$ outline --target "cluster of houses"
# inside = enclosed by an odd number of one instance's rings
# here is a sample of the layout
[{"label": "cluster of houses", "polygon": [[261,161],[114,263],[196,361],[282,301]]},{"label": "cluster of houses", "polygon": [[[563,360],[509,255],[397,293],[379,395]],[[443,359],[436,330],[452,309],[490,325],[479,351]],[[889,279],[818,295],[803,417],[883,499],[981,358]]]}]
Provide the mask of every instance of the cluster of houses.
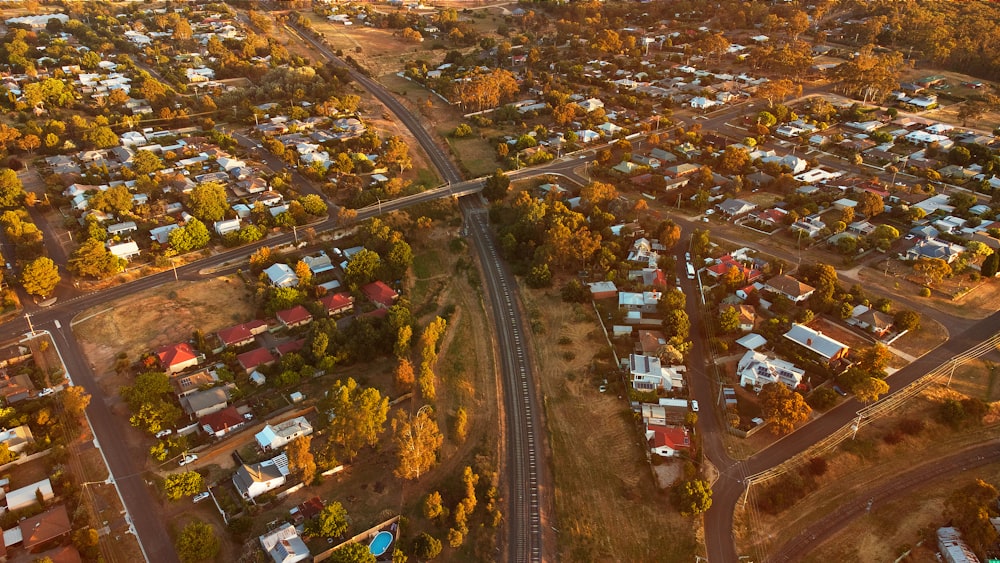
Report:
[{"label": "cluster of houses", "polygon": [[[307,166],[320,166],[324,171],[330,167],[336,154],[332,152],[342,142],[360,137],[366,130],[366,125],[355,115],[336,117],[313,116],[300,119],[293,119],[285,115],[269,116],[254,128],[259,136],[276,140],[287,150],[295,151],[300,165]],[[353,161],[369,161],[374,170],[378,154],[355,153],[350,155]],[[266,113],[274,109],[274,104],[263,104],[256,109]],[[386,170],[375,170],[375,174],[384,174]]]}]

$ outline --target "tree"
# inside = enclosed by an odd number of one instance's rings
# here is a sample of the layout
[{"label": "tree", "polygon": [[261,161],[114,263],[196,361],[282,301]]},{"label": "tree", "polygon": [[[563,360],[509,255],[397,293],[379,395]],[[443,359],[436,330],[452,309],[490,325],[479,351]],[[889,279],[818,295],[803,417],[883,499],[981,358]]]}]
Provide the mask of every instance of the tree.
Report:
[{"label": "tree", "polygon": [[684,482],[678,485],[674,488],[672,497],[676,508],[683,516],[696,516],[705,512],[712,506],[712,493],[711,486],[707,481],[700,479],[693,479]]},{"label": "tree", "polygon": [[312,271],[308,263],[300,259],[295,265],[294,272],[298,278],[300,286],[309,286],[312,280]]},{"label": "tree", "polygon": [[299,436],[287,444],[286,449],[286,454],[288,458],[288,463],[291,470],[301,474],[303,482],[307,483],[311,483],[315,476],[317,468],[314,456],[311,451],[311,436]]},{"label": "tree", "polygon": [[893,356],[887,347],[881,343],[877,343],[872,346],[863,350],[859,355],[856,366],[868,375],[879,377],[883,376],[887,367]]},{"label": "tree", "polygon": [[333,502],[326,505],[320,513],[308,523],[306,531],[310,536],[328,538],[339,538],[348,530],[348,515],[346,510],[340,502]]},{"label": "tree", "polygon": [[765,419],[771,426],[772,432],[779,436],[792,432],[797,424],[807,421],[812,410],[800,394],[793,392],[781,383],[770,383],[763,386],[758,396],[759,402]]},{"label": "tree", "polygon": [[229,208],[225,188],[220,182],[205,182],[196,186],[189,195],[189,206],[194,216],[206,222],[213,222],[222,220]]},{"label": "tree", "polygon": [[157,155],[151,151],[147,150],[138,150],[132,158],[131,163],[131,169],[136,175],[141,176],[148,175],[163,169],[164,165],[162,159]]},{"label": "tree", "polygon": [[372,281],[375,277],[379,267],[380,262],[380,258],[378,254],[368,249],[363,249],[350,258],[345,273],[345,277],[349,288],[355,289]]},{"label": "tree", "polygon": [[309,194],[304,196],[299,200],[303,207],[303,210],[310,215],[318,217],[325,217],[328,213],[328,207],[321,197],[315,194]]},{"label": "tree", "polygon": [[219,553],[220,547],[219,539],[211,525],[196,518],[185,526],[175,541],[175,545],[180,560],[184,563],[193,563],[213,559]]},{"label": "tree", "polygon": [[49,297],[61,280],[58,268],[54,262],[49,257],[40,257],[31,261],[22,269],[21,282],[24,289],[27,293],[43,297]]},{"label": "tree", "polygon": [[919,313],[909,310],[900,310],[894,315],[893,326],[896,332],[909,331],[920,329],[920,322],[921,318]]},{"label": "tree", "polygon": [[25,191],[21,182],[15,171],[9,168],[0,168],[0,207],[12,207],[19,206],[25,195]]},{"label": "tree", "polygon": [[195,218],[191,218],[185,226],[174,229],[168,235],[168,239],[169,243],[174,250],[181,254],[207,246],[210,241],[210,234],[204,223]]},{"label": "tree", "polygon": [[459,407],[456,412],[453,423],[453,431],[454,439],[459,442],[464,442],[467,436],[468,428],[468,417],[466,409],[463,407]]},{"label": "tree", "polygon": [[410,360],[404,357],[400,357],[394,373],[394,384],[397,392],[404,393],[412,391],[415,380],[415,376],[414,369]]},{"label": "tree", "polygon": [[393,422],[394,434],[394,440],[398,450],[398,465],[394,473],[399,477],[405,479],[418,479],[421,474],[425,473],[436,463],[438,451],[443,443],[443,436],[432,414],[431,408],[420,408],[415,417],[401,414]]},{"label": "tree", "polygon": [[77,385],[65,388],[60,395],[65,411],[71,416],[77,418],[81,417],[84,413],[91,400],[91,396],[87,393],[83,387]]},{"label": "tree", "polygon": [[441,553],[442,547],[441,542],[425,532],[414,538],[412,552],[414,556],[421,560],[429,560],[435,558]]},{"label": "tree", "polygon": [[996,251],[994,251],[984,259],[981,268],[981,273],[984,277],[989,278],[995,277],[1000,267],[1000,255],[998,255]]},{"label": "tree", "polygon": [[978,478],[976,481],[957,490],[950,495],[946,502],[946,515],[962,533],[963,538],[975,552],[981,554],[996,542],[998,535],[996,530],[990,522],[990,518],[997,516],[996,500],[998,493],[996,487]]},{"label": "tree", "polygon": [[838,89],[846,94],[859,97],[866,103],[870,100],[880,100],[899,87],[899,73],[903,65],[903,56],[901,52],[893,50],[883,53],[875,54],[875,45],[865,45],[860,52],[851,59],[840,65],[834,71],[834,75],[839,81]]},{"label": "tree", "polygon": [[802,89],[801,85],[795,83],[788,79],[780,79],[766,82],[757,87],[756,95],[760,98],[767,100],[769,107],[774,107],[776,101],[781,102],[791,96],[796,96],[801,95]]},{"label": "tree", "polygon": [[499,167],[491,176],[486,179],[482,194],[489,200],[494,202],[498,201],[502,201],[510,190],[510,179]]},{"label": "tree", "polygon": [[945,260],[938,258],[920,258],[913,266],[914,271],[923,274],[927,280],[928,285],[939,282],[952,273],[952,268]]},{"label": "tree", "polygon": [[109,126],[97,126],[85,131],[82,136],[83,140],[98,149],[102,149],[114,147],[119,144],[119,138]]},{"label": "tree", "polygon": [[615,199],[618,195],[617,189],[613,185],[602,182],[593,182],[582,188],[580,193],[581,199],[587,202],[592,206],[602,206]]},{"label": "tree", "polygon": [[680,239],[681,233],[680,227],[670,219],[669,219],[662,222],[658,231],[658,241],[668,249],[676,245]]},{"label": "tree", "polygon": [[191,496],[196,494],[204,488],[204,480],[201,474],[195,471],[185,471],[185,472],[168,475],[165,479],[164,486],[164,491],[168,499],[173,500],[178,500],[185,496]]},{"label": "tree", "polygon": [[104,243],[96,239],[88,238],[73,253],[69,262],[69,269],[77,275],[102,279],[109,275],[119,272],[126,266],[126,261],[110,253]]},{"label": "tree", "polygon": [[330,392],[329,402],[333,417],[328,427],[331,440],[343,449],[348,459],[353,459],[362,446],[374,446],[383,430],[388,414],[388,398],[382,396],[376,388],[361,388],[353,378],[349,378],[344,382],[338,381]]},{"label": "tree", "polygon": [[882,197],[869,191],[862,191],[858,197],[858,203],[854,210],[870,219],[884,211],[884,202]]},{"label": "tree", "polygon": [[88,202],[88,207],[102,211],[118,214],[131,211],[134,204],[133,195],[125,185],[119,185],[96,193]]},{"label": "tree", "polygon": [[120,393],[131,411],[130,424],[135,427],[144,429],[152,434],[171,426],[176,419],[181,415],[181,410],[173,403],[172,390],[168,376],[162,372],[146,372],[139,375],[131,386],[126,386],[121,389]]},{"label": "tree", "polygon": [[438,491],[435,491],[427,495],[422,502],[422,512],[425,518],[432,520],[444,515],[445,510],[442,504],[442,497]]},{"label": "tree", "polygon": [[329,560],[334,563],[374,563],[377,561],[367,545],[360,543],[351,543],[339,548],[330,555]]},{"label": "tree", "polygon": [[876,377],[867,377],[860,382],[854,385],[852,390],[860,401],[866,404],[877,401],[879,397],[885,394],[889,391],[889,385],[883,380]]},{"label": "tree", "polygon": [[739,313],[734,306],[730,306],[721,311],[719,318],[719,322],[720,330],[725,333],[731,333],[739,330]]},{"label": "tree", "polygon": [[380,157],[382,161],[388,164],[394,164],[399,167],[400,174],[406,169],[410,168],[412,164],[409,154],[409,147],[402,139],[396,136],[392,136],[387,139]]}]

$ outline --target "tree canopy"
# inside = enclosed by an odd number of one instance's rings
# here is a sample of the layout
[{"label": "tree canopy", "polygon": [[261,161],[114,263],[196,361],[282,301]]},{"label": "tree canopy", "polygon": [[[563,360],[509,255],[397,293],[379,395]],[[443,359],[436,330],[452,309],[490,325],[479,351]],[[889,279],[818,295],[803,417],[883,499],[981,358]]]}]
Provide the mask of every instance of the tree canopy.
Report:
[{"label": "tree canopy", "polygon": [[319,514],[307,523],[306,531],[310,535],[315,537],[334,538],[339,538],[347,531],[348,525],[348,515],[346,510],[341,503],[336,501],[327,504]]},{"label": "tree canopy", "polygon": [[19,205],[23,199],[25,192],[21,181],[16,172],[9,168],[0,168],[0,207],[13,207]]},{"label": "tree canopy", "polygon": [[764,418],[771,427],[773,433],[780,435],[787,434],[794,430],[797,424],[807,421],[812,410],[800,394],[792,391],[780,383],[770,383],[763,386],[758,396]]},{"label": "tree canopy", "polygon": [[425,473],[436,463],[438,451],[443,443],[443,436],[436,422],[430,409],[421,408],[414,417],[406,416],[399,416],[393,423],[395,435],[394,440],[398,449],[398,465],[395,471],[396,476],[406,479],[418,479],[420,475]]},{"label": "tree canopy", "polygon": [[224,186],[217,182],[204,182],[194,187],[189,195],[189,206],[194,216],[206,222],[213,222],[222,220],[229,207]]},{"label": "tree canopy", "polygon": [[328,399],[328,408],[333,417],[328,426],[330,439],[341,447],[347,459],[353,459],[362,447],[376,445],[383,430],[388,414],[388,398],[382,396],[377,389],[370,387],[360,387],[352,377],[344,381],[338,381],[330,391]]},{"label": "tree canopy", "polygon": [[220,542],[212,526],[205,522],[195,519],[185,526],[175,541],[175,545],[180,559],[183,563],[194,563],[213,559],[218,555],[220,548]]},{"label": "tree canopy", "polygon": [[126,261],[112,254],[102,241],[88,237],[73,253],[69,262],[69,269],[76,275],[101,279],[120,271],[125,267]]},{"label": "tree canopy", "polygon": [[23,287],[27,293],[42,297],[46,297],[50,295],[61,280],[57,266],[49,257],[39,257],[25,265],[22,271],[21,278],[21,282]]}]

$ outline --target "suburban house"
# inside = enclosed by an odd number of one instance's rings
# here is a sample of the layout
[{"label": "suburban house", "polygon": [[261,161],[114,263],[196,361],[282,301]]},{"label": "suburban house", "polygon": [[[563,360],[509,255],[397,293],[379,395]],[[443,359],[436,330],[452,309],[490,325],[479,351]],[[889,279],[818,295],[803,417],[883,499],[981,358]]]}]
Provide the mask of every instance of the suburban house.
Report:
[{"label": "suburban house", "polygon": [[943,556],[943,560],[948,563],[979,563],[980,560],[962,538],[959,530],[953,527],[944,527],[937,529],[936,533],[937,537],[938,549]]},{"label": "suburban house", "polygon": [[802,302],[812,295],[815,289],[807,284],[803,283],[789,275],[779,275],[772,278],[765,283],[765,289],[777,294],[782,295],[796,303]]},{"label": "suburban house", "polygon": [[757,208],[756,204],[744,200],[736,199],[728,199],[715,206],[721,213],[729,217],[734,217],[743,215],[749,213]]},{"label": "suburban house", "polygon": [[214,229],[218,235],[223,236],[240,230],[241,226],[240,218],[237,217],[232,219],[216,221],[214,224]]},{"label": "suburban house", "polygon": [[756,317],[756,312],[753,306],[743,304],[735,305],[724,304],[719,306],[719,312],[721,313],[732,307],[736,310],[739,320],[739,330],[746,332],[753,330]]},{"label": "suburban house", "polygon": [[588,284],[591,294],[592,299],[597,300],[613,298],[617,295],[618,291],[616,285],[611,281],[601,281],[599,282],[593,282]]},{"label": "suburban house", "polygon": [[309,422],[304,417],[300,416],[273,426],[269,424],[265,426],[263,430],[257,433],[255,437],[260,449],[264,451],[279,450],[296,438],[312,434],[313,428]]},{"label": "suburban house", "polygon": [[849,351],[848,346],[807,326],[795,323],[788,332],[784,333],[785,338],[799,345],[823,359],[829,364],[846,357]]},{"label": "suburban house", "polygon": [[325,251],[320,251],[316,256],[306,256],[302,258],[302,261],[306,263],[313,275],[314,275],[335,269],[334,266]]},{"label": "suburban house", "polygon": [[965,250],[962,246],[956,244],[935,239],[928,239],[919,241],[905,252],[904,258],[908,260],[917,260],[921,258],[938,258],[943,260],[950,264]]},{"label": "suburban house", "polygon": [[190,367],[196,366],[204,359],[203,355],[197,353],[189,343],[183,342],[161,347],[155,352],[161,365],[168,375],[180,372]]},{"label": "suburban house", "polygon": [[242,496],[247,500],[251,500],[261,495],[284,485],[289,474],[288,459],[284,453],[274,458],[250,465],[244,464],[237,470],[233,477],[234,484]]},{"label": "suburban house", "polygon": [[629,365],[633,388],[639,391],[648,391],[680,389],[684,386],[684,378],[683,373],[687,369],[683,366],[677,366],[663,367],[658,357],[635,354],[630,354]]},{"label": "suburban house", "polygon": [[246,419],[237,410],[235,406],[229,406],[217,412],[201,417],[198,424],[205,433],[215,437],[220,438],[243,427],[246,423]]},{"label": "suburban house", "polygon": [[379,308],[388,309],[393,305],[398,297],[397,292],[379,279],[362,287],[362,291],[370,301]]},{"label": "suburban house", "polygon": [[300,304],[292,308],[275,312],[275,315],[279,322],[286,328],[293,328],[306,325],[312,321],[312,316],[306,308]]},{"label": "suburban house", "polygon": [[30,429],[27,425],[21,425],[13,428],[0,431],[0,444],[6,444],[10,452],[19,453],[23,452],[30,444],[34,442],[33,436]]},{"label": "suburban house", "polygon": [[894,316],[875,309],[869,309],[855,316],[857,326],[872,333],[880,338],[886,336],[891,330],[894,323]]},{"label": "suburban house", "polygon": [[264,535],[259,536],[259,540],[262,547],[275,563],[297,563],[310,558],[310,553],[305,543],[299,535],[294,525],[287,522]]},{"label": "suburban house", "polygon": [[64,537],[72,532],[71,522],[65,505],[60,504],[41,514],[20,521],[18,525],[23,547],[31,553],[37,553],[45,547],[51,546],[50,542]]},{"label": "suburban house", "polygon": [[13,511],[28,507],[51,499],[55,496],[50,480],[47,478],[42,480],[6,493],[3,497],[5,506],[7,511]]},{"label": "suburban house", "polygon": [[619,309],[623,309],[629,311],[640,311],[646,313],[651,313],[656,312],[661,295],[659,291],[633,292],[623,292],[618,293],[619,301]]},{"label": "suburban house", "polygon": [[681,451],[690,448],[690,439],[686,428],[677,426],[664,426],[652,424],[648,424],[646,428],[646,437],[652,452],[663,457],[675,457],[680,455]]},{"label": "suburban house", "polygon": [[210,414],[223,410],[228,405],[229,395],[229,390],[225,387],[214,387],[209,389],[196,391],[186,395],[180,398],[180,403],[185,412],[193,418],[199,419]]},{"label": "suburban house", "polygon": [[342,292],[327,295],[319,299],[319,303],[323,306],[326,312],[330,316],[334,316],[340,314],[348,313],[353,310],[354,302],[354,297],[348,293]]},{"label": "suburban house", "polygon": [[668,343],[665,334],[659,330],[639,329],[638,334],[638,339],[636,343],[635,349],[643,355],[650,356],[659,356],[661,349]]},{"label": "suburban house", "polygon": [[299,280],[293,269],[286,264],[282,263],[276,263],[264,270],[265,274],[267,275],[272,286],[279,287],[297,287]]},{"label": "suburban house", "polygon": [[217,333],[220,340],[224,347],[238,347],[250,344],[254,342],[255,336],[261,334],[267,330],[267,326],[265,322],[261,320],[254,320],[221,330]]},{"label": "suburban house", "polygon": [[170,384],[178,398],[179,398],[194,392],[205,386],[211,386],[219,381],[215,370],[203,369],[194,372],[170,374],[169,379]]},{"label": "suburban house", "polygon": [[262,365],[272,365],[276,360],[274,354],[269,350],[265,348],[256,348],[256,349],[243,353],[237,356],[237,360],[240,365],[248,374],[252,372]]},{"label": "suburban house", "polygon": [[737,366],[737,373],[740,378],[740,386],[751,386],[757,393],[765,385],[769,383],[781,383],[794,390],[801,382],[805,374],[804,370],[796,367],[789,362],[769,357],[762,353],[749,349],[740,360]]},{"label": "suburban house", "polygon": [[108,249],[109,253],[118,258],[125,260],[129,260],[141,254],[141,252],[136,242],[132,241],[115,244],[109,244]]}]

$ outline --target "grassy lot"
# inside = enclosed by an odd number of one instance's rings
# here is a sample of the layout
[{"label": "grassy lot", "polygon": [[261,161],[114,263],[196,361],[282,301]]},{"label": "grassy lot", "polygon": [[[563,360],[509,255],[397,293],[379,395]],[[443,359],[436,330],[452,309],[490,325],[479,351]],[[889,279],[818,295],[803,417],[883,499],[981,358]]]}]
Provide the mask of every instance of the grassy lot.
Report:
[{"label": "grassy lot", "polygon": [[608,354],[593,311],[587,306],[562,304],[556,291],[535,291],[522,288],[527,308],[532,319],[535,347],[551,445],[560,559],[568,561],[681,561],[693,559],[696,549],[696,522],[683,518],[672,509],[666,493],[656,487],[633,416],[624,398],[623,381],[609,377],[610,390],[602,395],[597,389],[601,379],[610,375]]},{"label": "grassy lot", "polygon": [[[925,281],[914,274],[911,268],[895,260],[890,260],[887,268],[884,260],[870,266],[862,268],[858,275],[866,288],[879,293],[905,295],[913,299],[917,299],[928,306],[948,314],[969,319],[982,319],[1000,309],[1000,291],[996,291],[998,281],[994,280],[980,280],[973,283],[967,275],[957,275],[932,286],[932,295],[928,298],[917,297]],[[961,288],[975,288],[957,299],[953,299],[954,294]]]},{"label": "grassy lot", "polygon": [[909,332],[893,343],[893,347],[898,349],[912,356],[919,357],[942,344],[948,339],[948,330],[940,323],[926,316],[922,316],[920,328]]},{"label": "grassy lot", "polygon": [[997,371],[996,354],[992,354],[993,360],[985,359],[977,359],[964,364],[956,368],[952,378],[951,388],[957,392],[967,396],[981,399],[987,402],[995,401],[1000,399],[1000,383]]}]

